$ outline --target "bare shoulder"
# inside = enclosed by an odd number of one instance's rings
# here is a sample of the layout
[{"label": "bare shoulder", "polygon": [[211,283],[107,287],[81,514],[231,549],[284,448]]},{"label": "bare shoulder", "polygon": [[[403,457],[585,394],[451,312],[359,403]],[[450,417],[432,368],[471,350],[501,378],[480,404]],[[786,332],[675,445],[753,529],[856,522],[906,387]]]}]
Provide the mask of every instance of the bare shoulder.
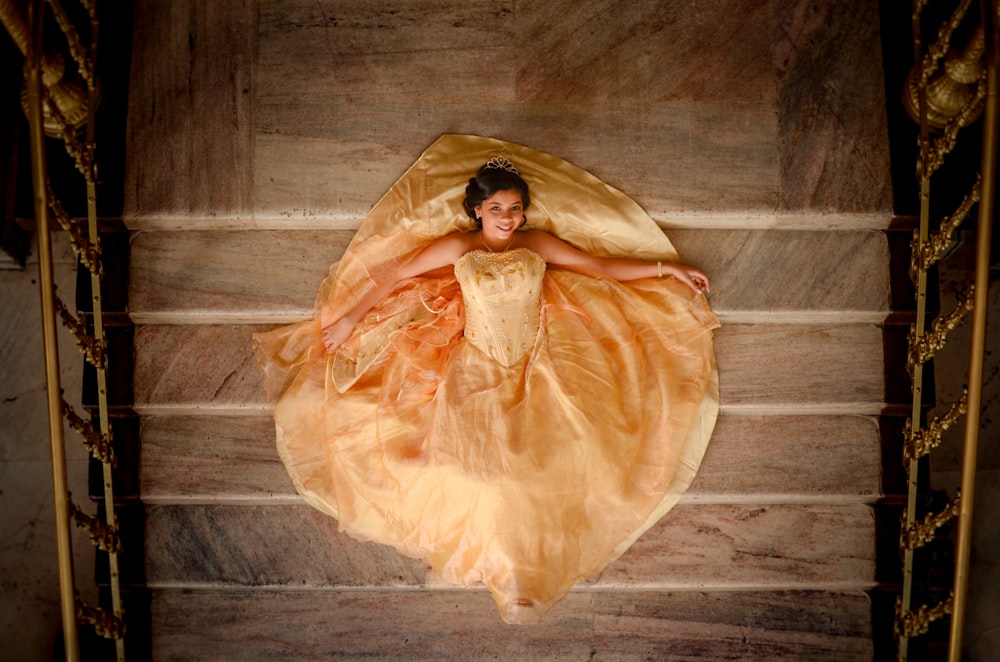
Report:
[{"label": "bare shoulder", "polygon": [[401,268],[397,276],[401,279],[415,276],[453,264],[464,254],[470,250],[470,244],[467,233],[456,232],[433,240],[409,259]]},{"label": "bare shoulder", "polygon": [[427,246],[424,250],[425,253],[430,253],[452,262],[456,260],[475,246],[475,234],[466,232],[454,232],[436,239]]},{"label": "bare shoulder", "polygon": [[537,253],[547,262],[551,264],[568,265],[579,263],[584,254],[555,235],[542,230],[528,230],[519,244],[524,247],[529,248]]},{"label": "bare shoulder", "polygon": [[545,252],[550,247],[563,242],[555,236],[543,230],[531,229],[518,233],[518,246],[531,249],[541,254]]}]

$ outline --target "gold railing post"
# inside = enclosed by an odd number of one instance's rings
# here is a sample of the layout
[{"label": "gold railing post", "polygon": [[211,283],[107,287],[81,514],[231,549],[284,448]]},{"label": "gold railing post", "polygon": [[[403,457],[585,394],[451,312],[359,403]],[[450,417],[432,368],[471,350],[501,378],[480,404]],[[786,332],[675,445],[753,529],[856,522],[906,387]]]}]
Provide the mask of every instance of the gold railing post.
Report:
[{"label": "gold railing post", "polygon": [[41,39],[43,6],[40,0],[32,0],[28,6],[29,44],[25,70],[29,101],[29,131],[31,148],[34,201],[39,253],[39,270],[50,438],[61,602],[65,657],[68,662],[79,661],[79,645],[75,601],[75,587],[71,543],[71,528],[67,482],[65,445],[55,316],[52,253],[49,233],[41,81]]},{"label": "gold railing post", "polygon": [[[928,171],[929,135],[926,94],[921,91],[917,96],[917,109],[920,126],[920,156],[918,177],[920,181],[920,223],[918,232],[919,246],[923,246],[927,240],[929,232],[930,175]],[[907,500],[903,530],[912,528],[916,519],[918,483],[918,459],[914,457],[909,460],[907,468]],[[913,329],[914,341],[919,341],[924,332],[927,300],[926,293],[927,284],[926,271],[920,268],[916,274],[916,315]],[[914,561],[914,551],[908,547],[903,552],[903,579],[900,600],[900,610],[904,614],[910,610],[912,601],[912,581]],[[915,365],[912,376],[911,422],[917,428],[923,397],[923,363]],[[912,16],[914,40],[914,61],[921,78],[925,75],[923,71],[923,58],[919,27],[920,17],[919,12],[916,8]],[[897,660],[904,662],[908,659],[908,638],[904,631],[898,639]]]},{"label": "gold railing post", "polygon": [[998,66],[1000,62],[997,28],[997,0],[987,0],[982,3],[986,45],[987,73],[981,173],[982,188],[979,206],[974,290],[975,304],[973,311],[969,358],[967,418],[964,433],[960,505],[956,546],[956,567],[953,587],[954,601],[950,627],[949,662],[957,662],[961,659],[964,619],[968,585],[979,426],[980,418],[989,280],[989,268],[995,193],[998,129]]}]

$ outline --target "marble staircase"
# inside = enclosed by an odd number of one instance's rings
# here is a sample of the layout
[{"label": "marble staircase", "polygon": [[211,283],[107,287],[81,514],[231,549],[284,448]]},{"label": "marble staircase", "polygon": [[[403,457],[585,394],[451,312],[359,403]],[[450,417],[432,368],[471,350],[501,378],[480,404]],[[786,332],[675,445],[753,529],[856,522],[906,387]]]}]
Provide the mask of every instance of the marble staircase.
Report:
[{"label": "marble staircase", "polygon": [[[151,651],[155,660],[398,658],[407,659],[870,659],[876,652],[871,591],[880,587],[878,506],[887,496],[880,417],[891,403],[884,324],[891,315],[888,148],[884,109],[876,14],[868,2],[814,4],[793,0],[618,4],[606,2],[318,3],[295,0],[219,3],[136,1],[125,220],[132,232],[129,313],[135,324],[134,408],[141,417],[140,499],[145,506],[144,576],[151,595]],[[502,624],[486,591],[456,591],[432,582],[422,564],[338,533],[335,522],[301,503],[274,452],[272,424],[249,338],[254,330],[309,317],[314,291],[369,207],[426,145],[444,131],[495,135],[563,156],[628,191],[660,222],[685,259],[713,275],[712,303],[724,325],[715,335],[722,389],[722,414],[700,474],[680,504],[604,572],[579,586],[536,627]]]}]

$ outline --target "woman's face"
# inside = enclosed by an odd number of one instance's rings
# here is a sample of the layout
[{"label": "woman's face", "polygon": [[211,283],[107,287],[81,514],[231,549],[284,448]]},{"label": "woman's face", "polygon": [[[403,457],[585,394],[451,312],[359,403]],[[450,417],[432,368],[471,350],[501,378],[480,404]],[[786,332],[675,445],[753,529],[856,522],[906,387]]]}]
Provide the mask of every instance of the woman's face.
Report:
[{"label": "woman's face", "polygon": [[492,235],[508,235],[514,232],[521,224],[524,218],[522,196],[517,190],[499,190],[489,197],[480,205],[474,208],[476,213],[481,220],[484,231]]}]

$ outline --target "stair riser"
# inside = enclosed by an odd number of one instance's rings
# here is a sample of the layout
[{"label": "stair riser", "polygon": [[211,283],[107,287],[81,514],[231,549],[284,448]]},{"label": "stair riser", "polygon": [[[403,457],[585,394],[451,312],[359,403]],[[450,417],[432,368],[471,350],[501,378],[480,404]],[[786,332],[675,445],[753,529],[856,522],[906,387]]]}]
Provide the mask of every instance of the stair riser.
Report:
[{"label": "stair riser", "polygon": [[[878,414],[884,401],[882,335],[877,325],[761,325],[727,325],[716,331],[716,351],[721,379],[721,399],[723,407],[756,408],[820,413],[845,411],[864,414]],[[213,412],[262,410],[266,408],[262,377],[251,348],[251,335],[258,327],[246,325],[215,325],[181,326],[157,325],[136,328],[135,407],[141,413],[200,411]]]},{"label": "stair riser", "polygon": [[[700,471],[682,502],[706,503],[872,502],[879,497],[879,432],[873,419],[857,416],[752,416],[721,415]],[[299,499],[276,453],[274,425],[270,415],[217,417],[219,416],[147,416],[142,422],[142,500],[149,504],[195,504],[240,503],[244,504],[297,503]]]},{"label": "stair riser", "polygon": [[658,218],[691,211],[752,211],[774,224],[784,212],[810,211],[816,228],[831,227],[830,212],[882,212],[883,227],[889,222],[891,197],[880,58],[876,6],[832,2],[809,10],[757,2],[700,2],[695,12],[655,3],[621,3],[609,12],[605,3],[436,3],[399,6],[380,3],[347,3],[322,11],[306,0],[204,6],[193,2],[138,5],[130,108],[126,216],[132,228],[196,215],[210,223],[261,219],[291,223],[318,215],[361,216],[433,139],[447,131],[503,136],[571,160],[627,191]]},{"label": "stair riser", "polygon": [[[129,313],[137,323],[199,324],[222,321],[240,323],[292,321],[310,317],[316,290],[331,264],[339,259],[353,235],[351,230],[264,232],[140,232],[133,238]],[[667,233],[685,260],[709,273],[714,283],[710,302],[724,321],[761,320],[791,322],[835,315],[838,321],[883,321],[889,297],[887,238],[879,232],[811,232],[727,230],[673,230]]]},{"label": "stair riser", "polygon": [[552,610],[542,624],[528,628],[502,624],[486,592],[422,591],[219,591],[153,590],[154,646],[157,660],[323,660],[356,657],[383,659],[438,660],[502,659],[506,660],[665,659],[731,660],[740,659],[847,661],[872,659],[870,604],[865,594],[812,592],[743,593],[661,592],[574,592]]},{"label": "stair riser", "polygon": [[[874,517],[870,508],[863,505],[833,506],[739,506],[679,505],[641,537],[626,553],[591,582],[598,587],[655,587],[667,589],[802,588],[865,589],[875,585]],[[151,586],[226,584],[245,586],[307,586],[312,587],[421,585],[430,581],[421,564],[401,556],[383,545],[359,543],[337,530],[337,521],[303,505],[299,506],[152,506],[147,512],[146,543],[147,580]]]}]

